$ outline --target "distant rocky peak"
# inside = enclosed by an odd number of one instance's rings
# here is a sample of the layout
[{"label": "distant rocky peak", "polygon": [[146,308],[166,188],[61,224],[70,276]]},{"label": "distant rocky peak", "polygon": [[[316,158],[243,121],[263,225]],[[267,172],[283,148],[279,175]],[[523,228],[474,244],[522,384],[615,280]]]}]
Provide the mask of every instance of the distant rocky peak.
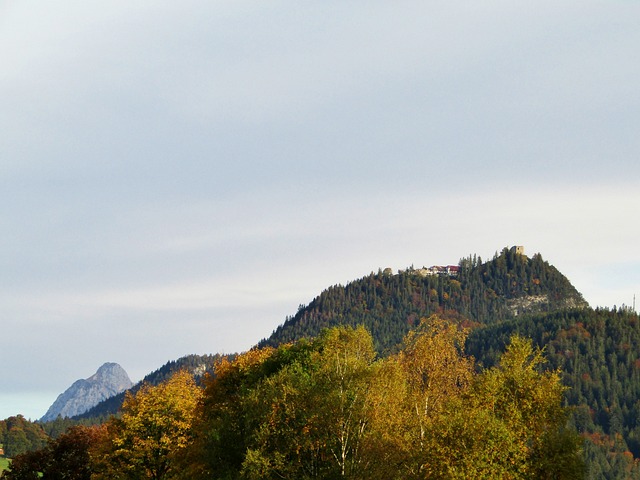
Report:
[{"label": "distant rocky peak", "polygon": [[132,387],[132,383],[126,371],[117,363],[105,363],[89,378],[76,381],[64,392],[58,396],[56,400],[41,419],[41,421],[51,421],[58,417],[74,417],[85,412],[102,401]]},{"label": "distant rocky peak", "polygon": [[110,362],[104,364],[97,370],[95,374],[88,378],[87,381],[92,382],[101,382],[114,385],[122,384],[127,386],[122,388],[131,388],[131,380],[126,372],[119,364]]}]

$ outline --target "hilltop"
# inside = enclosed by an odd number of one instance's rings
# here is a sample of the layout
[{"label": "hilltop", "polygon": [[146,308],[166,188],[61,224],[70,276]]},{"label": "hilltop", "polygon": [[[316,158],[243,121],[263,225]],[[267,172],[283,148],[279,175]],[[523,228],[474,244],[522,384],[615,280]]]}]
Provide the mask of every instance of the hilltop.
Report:
[{"label": "hilltop", "polygon": [[279,326],[270,337],[261,341],[258,346],[274,346],[306,337],[315,337],[325,328],[337,325],[364,325],[373,335],[378,351],[382,353],[393,351],[410,329],[418,324],[420,320],[433,314],[471,326],[495,324],[525,314],[549,312],[572,308],[587,308],[588,304],[567,278],[551,265],[538,253],[528,258],[521,248],[505,248],[486,263],[476,256],[461,259],[458,266],[419,268],[411,267],[393,274],[389,269],[381,270],[343,286],[337,285],[327,289]]}]

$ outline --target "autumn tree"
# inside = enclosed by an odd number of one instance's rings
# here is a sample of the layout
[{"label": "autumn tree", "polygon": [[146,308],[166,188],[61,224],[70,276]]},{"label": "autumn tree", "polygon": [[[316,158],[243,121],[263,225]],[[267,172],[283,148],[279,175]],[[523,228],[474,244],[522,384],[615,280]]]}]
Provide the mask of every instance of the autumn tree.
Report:
[{"label": "autumn tree", "polygon": [[312,344],[307,356],[301,356],[264,381],[251,397],[257,406],[254,411],[261,412],[263,418],[258,423],[255,447],[248,450],[242,473],[248,478],[358,478],[364,461],[363,448],[370,426],[371,409],[367,400],[372,377],[375,352],[371,335],[362,327],[337,327],[324,331]]},{"label": "autumn tree", "polygon": [[515,336],[501,357],[498,365],[474,376],[469,386],[461,396],[448,400],[442,414],[429,424],[425,438],[426,447],[422,453],[421,475],[417,478],[435,478],[458,479],[472,478],[501,479],[583,479],[585,472],[581,454],[581,441],[576,431],[567,428],[567,413],[562,404],[563,388],[558,371],[546,371],[541,368],[545,360],[542,350],[532,348],[531,341]]},{"label": "autumn tree", "polygon": [[101,427],[93,427],[73,426],[54,440],[50,440],[47,446],[36,451],[26,452],[13,459],[8,470],[2,476],[2,480],[25,480],[43,478],[47,479],[90,480],[93,470],[90,454],[91,450],[100,437]]},{"label": "autumn tree", "polygon": [[541,368],[546,361],[542,349],[532,347],[531,341],[515,335],[497,366],[484,372],[475,384],[475,400],[495,415],[509,430],[515,443],[514,465],[518,465],[517,472],[525,478],[577,479],[584,476],[584,467],[581,455],[582,442],[575,431],[567,428],[567,411],[562,405],[565,388],[561,382],[559,371],[546,371]]},{"label": "autumn tree", "polygon": [[197,412],[194,424],[194,441],[186,453],[183,470],[192,478],[237,479],[245,457],[252,429],[248,424],[250,420],[250,408],[247,404],[246,397],[267,374],[279,370],[278,362],[273,358],[274,348],[267,347],[260,349],[254,349],[239,355],[234,358],[222,357],[214,367],[215,375],[206,378],[203,397]]},{"label": "autumn tree", "polygon": [[398,479],[404,478],[411,465],[415,449],[415,424],[411,404],[407,401],[409,397],[409,387],[405,369],[398,361],[397,357],[392,356],[373,363],[368,383],[366,399],[367,426],[366,435],[362,437],[359,467],[356,478],[369,479],[373,478]]},{"label": "autumn tree", "polygon": [[201,396],[201,390],[195,383],[191,374],[186,371],[179,371],[166,381],[156,386],[146,384],[134,395],[128,394],[123,404],[121,418],[111,418],[107,425],[107,434],[94,453],[98,470],[95,479],[149,479],[158,480],[176,478],[179,472],[176,466],[191,437],[191,428],[198,402]]},{"label": "autumn tree", "polygon": [[463,354],[466,332],[454,324],[434,316],[422,321],[418,328],[412,331],[406,336],[403,349],[398,360],[404,369],[408,385],[408,399],[412,412],[412,420],[418,428],[417,451],[423,448],[429,424],[445,411],[448,402],[462,394],[470,384],[473,374],[473,361]]},{"label": "autumn tree", "polygon": [[462,352],[467,333],[452,323],[431,316],[406,338],[406,344],[400,354],[376,360],[371,337],[363,327],[338,327],[326,330],[317,339],[255,350],[218,364],[215,377],[208,382],[196,424],[196,438],[190,450],[194,460],[187,478],[240,479],[280,479],[343,478],[353,480],[379,478],[403,480],[432,478],[439,479],[485,478],[489,479],[580,478],[579,444],[577,435],[564,427],[565,417],[561,402],[562,389],[557,372],[541,372],[542,352],[532,350],[530,344],[516,337],[496,368],[477,374],[473,360]]},{"label": "autumn tree", "polygon": [[490,480],[523,478],[512,474],[512,463],[515,457],[514,453],[515,447],[514,437],[508,427],[490,411],[476,406],[469,399],[464,397],[450,400],[443,413],[431,421],[427,428],[427,432],[419,458],[419,466],[406,478],[449,479],[462,479],[478,478]]}]

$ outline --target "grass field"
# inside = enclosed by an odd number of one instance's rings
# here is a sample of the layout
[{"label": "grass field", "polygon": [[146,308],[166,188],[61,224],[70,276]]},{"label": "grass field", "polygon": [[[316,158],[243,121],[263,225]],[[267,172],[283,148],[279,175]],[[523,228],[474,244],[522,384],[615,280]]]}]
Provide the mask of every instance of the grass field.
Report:
[{"label": "grass field", "polygon": [[2,457],[0,457],[0,472],[4,471],[7,467],[9,462],[6,458]]}]

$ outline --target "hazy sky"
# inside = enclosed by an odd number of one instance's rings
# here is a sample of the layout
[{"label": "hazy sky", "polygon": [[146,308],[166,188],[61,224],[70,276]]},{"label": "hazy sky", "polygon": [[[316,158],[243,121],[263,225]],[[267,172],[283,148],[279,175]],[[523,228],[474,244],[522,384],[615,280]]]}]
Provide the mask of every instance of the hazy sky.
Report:
[{"label": "hazy sky", "polygon": [[248,349],[329,286],[359,278],[379,268],[450,264],[474,252],[487,259],[507,245],[524,245],[528,254],[538,253],[565,274],[592,306],[632,305],[634,293],[640,294],[640,189],[640,3],[636,1],[334,1],[308,2],[262,1],[0,0],[0,367],[0,419],[18,413],[37,419],[74,380],[91,376],[104,361],[119,362],[135,381],[171,360],[190,353],[232,352]]}]

